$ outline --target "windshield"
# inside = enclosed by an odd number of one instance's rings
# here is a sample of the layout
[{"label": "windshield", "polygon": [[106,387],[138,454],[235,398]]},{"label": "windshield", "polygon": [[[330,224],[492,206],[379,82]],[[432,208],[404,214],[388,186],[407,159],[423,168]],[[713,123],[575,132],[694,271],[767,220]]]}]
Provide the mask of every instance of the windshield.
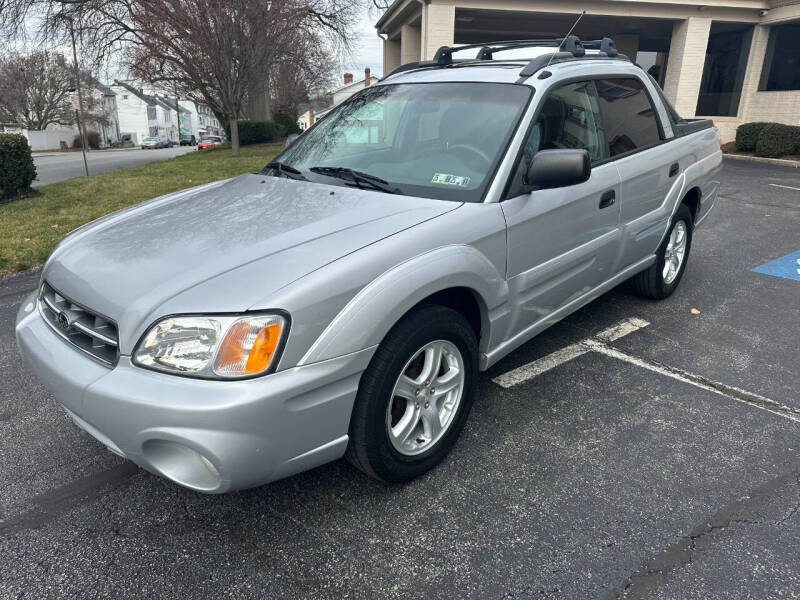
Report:
[{"label": "windshield", "polygon": [[143,141],[147,142],[158,141],[158,139],[153,137],[148,137],[143,140]]},{"label": "windshield", "polygon": [[383,180],[404,194],[448,200],[480,202],[485,190],[531,94],[530,88],[511,84],[487,83],[427,83],[385,85],[368,88],[334,110],[276,158],[279,163],[297,169],[309,180],[339,185],[354,185],[352,178],[331,176],[330,167],[351,169]]}]

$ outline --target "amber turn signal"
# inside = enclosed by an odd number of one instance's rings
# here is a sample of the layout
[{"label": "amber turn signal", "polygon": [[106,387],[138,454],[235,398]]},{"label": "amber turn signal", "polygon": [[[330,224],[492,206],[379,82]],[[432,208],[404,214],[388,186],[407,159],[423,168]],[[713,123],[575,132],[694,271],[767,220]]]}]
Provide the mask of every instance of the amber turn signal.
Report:
[{"label": "amber turn signal", "polygon": [[217,352],[213,370],[218,375],[225,377],[239,377],[258,374],[267,370],[275,358],[282,335],[285,322],[281,316],[243,318],[231,324]]},{"label": "amber turn signal", "polygon": [[279,324],[271,324],[262,328],[257,335],[254,343],[248,357],[245,367],[245,372],[249,374],[262,372],[268,367],[273,356],[277,348],[282,328]]}]

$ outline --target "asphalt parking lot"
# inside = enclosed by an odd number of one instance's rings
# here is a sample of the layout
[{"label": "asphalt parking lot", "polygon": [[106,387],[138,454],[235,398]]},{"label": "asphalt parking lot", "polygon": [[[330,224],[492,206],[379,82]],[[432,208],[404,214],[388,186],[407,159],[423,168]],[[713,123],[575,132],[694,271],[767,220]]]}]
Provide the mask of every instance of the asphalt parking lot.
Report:
[{"label": "asphalt parking lot", "polygon": [[[50,395],[30,376],[16,354],[12,325],[18,304],[38,280],[35,271],[0,280],[0,598],[112,597],[409,598],[800,598],[800,280],[752,271],[757,267],[800,250],[800,188],[800,170],[726,160],[721,199],[696,236],[686,276],[674,297],[659,304],[639,299],[623,285],[557,325],[498,364],[481,378],[478,397],[461,441],[444,465],[409,486],[378,485],[341,461],[261,488],[223,496],[206,496],[181,489],[118,458],[72,424]],[[617,339],[603,332],[621,323]],[[520,373],[511,387],[504,375]]]}]

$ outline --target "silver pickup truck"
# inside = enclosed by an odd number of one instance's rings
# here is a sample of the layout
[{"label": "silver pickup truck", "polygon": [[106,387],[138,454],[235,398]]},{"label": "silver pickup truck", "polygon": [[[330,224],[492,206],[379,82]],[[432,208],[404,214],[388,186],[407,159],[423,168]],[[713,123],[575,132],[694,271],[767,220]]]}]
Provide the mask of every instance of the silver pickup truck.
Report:
[{"label": "silver pickup truck", "polygon": [[16,327],[18,347],[26,362],[79,426],[116,453],[185,487],[213,494],[255,486],[346,456],[359,469],[386,482],[410,481],[441,461],[454,445],[468,418],[478,374],[548,327],[627,279],[647,298],[667,298],[679,284],[690,253],[693,233],[712,208],[720,184],[715,179],[722,162],[718,132],[709,121],[680,119],[655,83],[606,39],[587,43],[571,37],[549,42],[512,42],[440,49],[433,61],[405,65],[333,110],[261,171],[171,194],[100,219],[71,233],[58,245],[44,267],[39,290],[22,304]]}]

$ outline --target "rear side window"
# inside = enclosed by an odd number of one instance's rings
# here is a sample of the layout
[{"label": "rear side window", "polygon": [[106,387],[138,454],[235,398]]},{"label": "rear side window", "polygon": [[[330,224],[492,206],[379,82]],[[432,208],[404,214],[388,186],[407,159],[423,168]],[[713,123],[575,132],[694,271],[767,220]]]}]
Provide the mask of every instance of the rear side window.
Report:
[{"label": "rear side window", "polygon": [[610,154],[613,157],[656,144],[660,141],[659,128],[655,111],[642,82],[636,78],[614,78],[596,80],[597,93],[606,128],[606,136],[609,144]]},{"label": "rear side window", "polygon": [[527,168],[536,151],[554,149],[587,149],[593,164],[606,158],[606,141],[595,87],[592,81],[584,81],[564,85],[551,91],[544,102],[524,148],[524,163]]}]

